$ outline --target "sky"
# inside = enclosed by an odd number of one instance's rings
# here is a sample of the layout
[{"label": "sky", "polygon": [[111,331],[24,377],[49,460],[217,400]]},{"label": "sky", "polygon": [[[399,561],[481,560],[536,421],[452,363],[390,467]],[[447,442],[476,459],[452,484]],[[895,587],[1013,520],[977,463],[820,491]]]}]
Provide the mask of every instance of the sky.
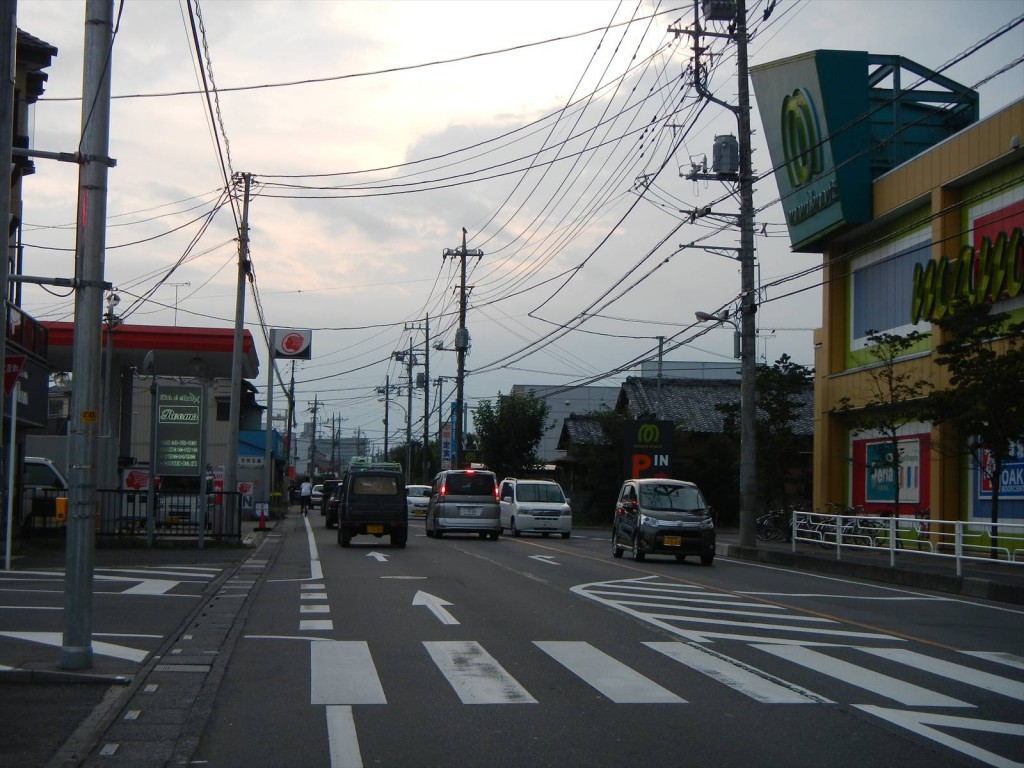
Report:
[{"label": "sky", "polygon": [[[110,156],[105,276],[122,298],[117,310],[125,323],[233,328],[241,186],[227,181],[250,173],[249,233],[255,290],[248,289],[244,323],[256,340],[261,370],[254,382],[264,403],[268,358],[263,329],[313,329],[312,359],[294,365],[298,422],[307,421],[316,396],[321,423],[338,418],[343,438],[358,434],[383,442],[383,386],[403,384],[408,368],[392,354],[412,347],[421,373],[429,324],[429,374],[451,401],[457,362],[452,348],[458,320],[459,260],[443,254],[462,245],[481,255],[467,260],[469,351],[465,392],[469,409],[518,385],[616,386],[644,360],[656,359],[661,336],[666,361],[732,362],[732,328],[696,322],[695,311],[720,312],[735,307],[739,291],[738,232],[728,219],[691,221],[686,212],[709,205],[726,215],[739,210],[734,186],[683,177],[711,152],[716,135],[737,133],[734,112],[696,97],[691,84],[692,40],[693,4],[590,0],[438,1],[127,0],[114,6],[119,19],[112,54]],[[1024,0],[748,0],[751,67],[824,47],[899,55],[979,90],[982,118],[1024,97],[1024,25],[984,42],[1024,14]],[[813,329],[821,324],[820,255],[791,253],[756,107],[752,112],[755,221],[759,298],[757,357],[771,364],[784,354],[807,367],[813,365]],[[18,0],[18,27],[60,49],[32,118],[32,147],[49,151],[74,151],[79,141],[85,4],[82,0]],[[76,167],[37,158],[35,174],[24,181],[24,273],[66,277],[74,274]],[[735,47],[720,37],[703,39],[710,52],[710,91],[723,102],[737,102]],[[26,285],[22,306],[39,320],[73,320],[73,296]],[[392,444],[402,441],[404,391],[392,394]],[[284,416],[286,398],[276,390],[275,418]],[[413,432],[424,407],[417,391]],[[293,364],[278,362],[287,383]]]}]

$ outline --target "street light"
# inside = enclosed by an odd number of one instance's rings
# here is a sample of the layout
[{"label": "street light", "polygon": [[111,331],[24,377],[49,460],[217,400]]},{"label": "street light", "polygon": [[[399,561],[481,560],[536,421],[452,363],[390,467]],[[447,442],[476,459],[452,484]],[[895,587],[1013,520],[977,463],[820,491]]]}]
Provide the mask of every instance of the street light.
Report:
[{"label": "street light", "polygon": [[701,311],[694,312],[697,320],[702,322],[729,323],[734,329],[734,358],[741,359],[741,332],[738,324],[730,318],[728,312],[724,312],[720,314],[713,314]]}]

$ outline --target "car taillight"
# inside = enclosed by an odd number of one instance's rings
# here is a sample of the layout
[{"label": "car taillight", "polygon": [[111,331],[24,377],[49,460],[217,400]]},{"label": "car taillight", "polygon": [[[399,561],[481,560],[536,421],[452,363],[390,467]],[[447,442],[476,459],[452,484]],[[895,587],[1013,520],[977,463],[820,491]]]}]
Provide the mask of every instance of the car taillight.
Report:
[{"label": "car taillight", "polygon": [[499,489],[496,483],[494,488],[494,492],[495,500],[500,502],[500,498]]},{"label": "car taillight", "polygon": [[446,496],[447,491],[446,486],[446,484],[442,484],[440,487],[439,492],[439,496],[442,497]]}]

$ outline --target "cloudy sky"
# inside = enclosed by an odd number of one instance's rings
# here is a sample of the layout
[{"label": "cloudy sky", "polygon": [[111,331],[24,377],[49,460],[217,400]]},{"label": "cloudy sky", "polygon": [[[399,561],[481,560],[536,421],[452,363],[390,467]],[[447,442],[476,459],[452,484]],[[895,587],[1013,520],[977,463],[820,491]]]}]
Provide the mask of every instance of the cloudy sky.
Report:
[{"label": "cloudy sky", "polygon": [[[691,39],[672,31],[693,25],[693,3],[527,0],[382,2],[214,0],[124,0],[113,50],[111,127],[106,279],[116,285],[126,323],[226,327],[233,326],[239,202],[224,199],[225,179],[251,173],[250,234],[256,293],[249,293],[244,316],[260,350],[259,399],[264,397],[267,357],[259,310],[267,327],[313,329],[313,360],[295,366],[297,406],[304,411],[317,395],[323,418],[340,417],[344,436],[359,431],[381,440],[383,407],[376,390],[406,374],[391,353],[414,346],[421,362],[428,317],[431,346],[453,347],[458,317],[459,262],[442,254],[467,240],[482,256],[468,261],[470,351],[466,394],[469,407],[518,385],[616,384],[656,353],[661,335],[668,360],[732,361],[732,330],[695,325],[694,313],[733,307],[739,290],[738,266],[728,254],[683,245],[737,246],[737,231],[706,219],[691,224],[682,212],[712,204],[724,214],[738,210],[730,186],[682,178],[711,151],[715,135],[737,131],[732,113],[696,98],[690,83]],[[901,55],[980,91],[983,117],[1024,96],[1024,25],[985,42],[1024,13],[1024,0],[749,0],[751,66],[825,47]],[[771,363],[782,354],[812,364],[812,329],[820,324],[819,257],[791,253],[755,108],[755,198],[760,296],[758,358]],[[73,151],[79,142],[84,6],[82,0],[18,0],[18,27],[59,48],[42,101],[34,108],[32,144],[38,150]],[[69,165],[37,159],[37,173],[25,181],[25,273],[60,276],[72,275],[77,171]],[[710,38],[713,94],[733,104],[736,96],[734,47]],[[73,299],[26,286],[24,308],[38,319],[72,320]],[[430,378],[455,376],[456,354],[431,350]]]}]

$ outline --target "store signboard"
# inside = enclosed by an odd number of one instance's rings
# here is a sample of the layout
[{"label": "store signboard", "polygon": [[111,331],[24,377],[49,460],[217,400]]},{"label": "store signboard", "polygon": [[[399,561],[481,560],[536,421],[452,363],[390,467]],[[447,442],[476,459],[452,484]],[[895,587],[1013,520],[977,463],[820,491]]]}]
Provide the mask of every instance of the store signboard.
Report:
[{"label": "store signboard", "polygon": [[625,476],[631,478],[669,477],[671,473],[671,465],[673,438],[673,421],[668,421],[640,419],[626,422],[624,438],[625,456]]},{"label": "store signboard", "polygon": [[160,476],[200,476],[202,468],[200,462],[201,450],[203,399],[203,387],[199,385],[157,385],[156,474]]},{"label": "store signboard", "polygon": [[817,252],[824,236],[846,225],[871,221],[871,180],[870,157],[865,148],[871,146],[868,52],[818,50],[751,68],[751,77],[793,249],[797,251]]}]

